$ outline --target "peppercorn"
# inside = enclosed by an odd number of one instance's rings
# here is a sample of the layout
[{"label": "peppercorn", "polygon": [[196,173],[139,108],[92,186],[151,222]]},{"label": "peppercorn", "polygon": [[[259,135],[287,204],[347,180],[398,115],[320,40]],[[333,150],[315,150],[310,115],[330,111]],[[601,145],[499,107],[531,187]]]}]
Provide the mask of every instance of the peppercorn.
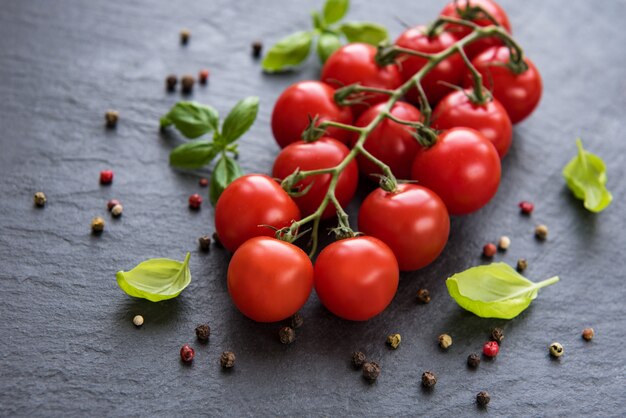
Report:
[{"label": "peppercorn", "polygon": [[291,318],[291,327],[295,329],[298,328],[299,328],[303,325],[304,321],[304,320],[302,316],[299,312],[296,312]]},{"label": "peppercorn", "polygon": [[200,84],[204,85],[207,84],[208,79],[209,75],[209,70],[207,69],[202,69],[199,73],[199,80]]},{"label": "peppercorn", "polygon": [[186,75],[182,77],[181,82],[181,90],[183,94],[191,94],[195,83],[195,79],[190,75]]},{"label": "peppercorn", "polygon": [[401,342],[401,335],[397,333],[396,334],[392,334],[388,336],[386,341],[389,346],[393,349],[397,349],[399,346]]},{"label": "peppercorn", "polygon": [[366,362],[367,361],[366,356],[363,352],[359,351],[357,351],[352,353],[352,365],[356,368],[358,369],[362,367]]},{"label": "peppercorn", "polygon": [[38,207],[44,207],[47,201],[47,199],[44,193],[42,192],[36,192],[34,195],[34,204]]},{"label": "peppercorn", "polygon": [[111,210],[111,212],[112,216],[116,218],[121,216],[123,211],[123,206],[120,204],[116,204]]},{"label": "peppercorn", "polygon": [[218,232],[214,232],[212,235],[212,237],[213,241],[218,248],[223,248],[223,244],[222,244],[218,234],[216,233]]},{"label": "peppercorn", "polygon": [[430,294],[428,290],[422,288],[417,291],[417,299],[418,303],[422,304],[426,304],[430,302],[431,299]]},{"label": "peppercorn", "polygon": [[190,37],[190,31],[187,29],[182,29],[180,33],[180,41],[182,45],[187,45]]},{"label": "peppercorn", "polygon": [[122,203],[118,200],[116,199],[112,199],[107,202],[107,208],[110,212],[114,206],[119,205]]},{"label": "peppercorn", "polygon": [[203,200],[201,196],[198,194],[192,194],[189,198],[188,200],[189,208],[195,210],[199,210],[201,206]]},{"label": "peppercorn", "polygon": [[220,361],[221,367],[228,369],[234,367],[236,358],[234,353],[229,351],[226,351],[222,353],[220,357]]},{"label": "peppercorn", "polygon": [[119,112],[114,110],[107,110],[105,114],[106,127],[111,128],[115,128],[117,124],[119,117]]},{"label": "peppercorn", "polygon": [[501,344],[503,339],[504,339],[504,333],[502,329],[497,327],[491,331],[491,339],[492,341],[496,341],[499,344]]},{"label": "peppercorn", "polygon": [[290,344],[294,342],[296,337],[296,335],[294,329],[290,327],[282,327],[279,331],[279,339],[282,344]]},{"label": "peppercorn", "polygon": [[108,185],[112,183],[114,175],[113,171],[111,170],[104,170],[100,172],[100,184],[104,185]]},{"label": "peppercorn", "polygon": [[205,323],[200,325],[195,328],[195,332],[198,340],[205,343],[208,342],[210,334],[210,329],[209,325]]},{"label": "peppercorn", "polygon": [[178,80],[177,76],[173,74],[171,74],[166,77],[165,84],[167,92],[171,92],[175,91]]},{"label": "peppercorn", "polygon": [[510,238],[506,236],[501,236],[498,242],[498,249],[500,249],[502,251],[506,251],[509,247],[511,242]]},{"label": "peppercorn", "polygon": [[199,246],[201,250],[206,252],[209,251],[211,242],[211,238],[207,235],[206,236],[202,236],[198,239],[199,243]]},{"label": "peppercorn", "polygon": [[144,322],[144,318],[140,315],[135,315],[133,319],[133,323],[136,327],[140,327],[142,326]]},{"label": "peppercorn", "polygon": [[476,399],[478,405],[482,407],[485,407],[490,401],[490,397],[489,393],[485,391],[482,391],[477,394]]},{"label": "peppercorn", "polygon": [[209,180],[206,178],[201,178],[199,181],[199,186],[203,187],[207,187],[209,183]]},{"label": "peppercorn", "polygon": [[491,258],[495,255],[497,250],[496,246],[492,243],[487,243],[483,248],[483,256],[487,258]]},{"label": "peppercorn", "polygon": [[263,46],[263,45],[261,41],[257,40],[252,43],[252,54],[254,58],[260,58]]},{"label": "peppercorn", "polygon": [[528,266],[528,263],[526,259],[522,258],[521,258],[517,260],[517,265],[516,267],[519,272],[523,272]]},{"label": "peppercorn", "polygon": [[534,205],[530,202],[526,201],[523,201],[519,203],[519,206],[522,214],[526,215],[530,215],[534,209]]},{"label": "peppercorn", "polygon": [[452,344],[452,339],[450,335],[446,334],[443,334],[438,337],[439,346],[443,349],[448,349]]},{"label": "peppercorn", "polygon": [[481,360],[478,354],[474,353],[473,353],[468,356],[467,361],[468,366],[472,368],[477,368],[479,365],[481,361]]},{"label": "peppercorn", "polygon": [[497,342],[495,341],[488,341],[490,342],[486,342],[483,346],[483,353],[486,357],[490,357],[491,358],[496,357],[499,351],[499,346]]},{"label": "peppercorn", "polygon": [[422,375],[421,382],[422,380],[422,386],[426,388],[431,388],[435,386],[437,382],[437,379],[435,374],[431,371],[425,371]]},{"label": "peppercorn", "polygon": [[587,341],[588,341],[592,340],[595,334],[593,328],[585,328],[582,333],[582,338]]},{"label": "peppercorn", "polygon": [[186,344],[181,347],[180,352],[181,360],[186,363],[188,363],[192,361],[195,355],[195,351],[187,344]]},{"label": "peppercorn", "polygon": [[363,377],[367,380],[371,382],[375,381],[379,375],[381,371],[381,369],[378,363],[376,362],[370,361],[372,362],[365,362],[362,367],[362,369]]},{"label": "peppercorn", "polygon": [[536,227],[535,231],[535,235],[537,239],[542,240],[542,241],[547,239],[548,233],[548,229],[546,225],[541,224]]},{"label": "peppercorn", "polygon": [[556,358],[560,357],[564,354],[564,350],[562,345],[561,344],[557,342],[553,342],[549,347],[549,351],[550,355]]},{"label": "peppercorn", "polygon": [[99,234],[103,232],[105,226],[105,222],[103,218],[99,217],[95,217],[92,219],[91,226],[92,232],[95,234]]}]

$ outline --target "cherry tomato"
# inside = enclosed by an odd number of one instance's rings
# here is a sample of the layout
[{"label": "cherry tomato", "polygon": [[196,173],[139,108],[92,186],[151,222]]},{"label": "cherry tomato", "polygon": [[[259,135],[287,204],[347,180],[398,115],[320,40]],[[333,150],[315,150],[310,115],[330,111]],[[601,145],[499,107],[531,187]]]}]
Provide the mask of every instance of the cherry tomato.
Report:
[{"label": "cherry tomato", "polygon": [[390,247],[396,257],[400,269],[404,271],[416,270],[425,267],[437,258],[447,243],[450,226],[450,222],[448,212],[444,203],[433,191],[419,185],[403,183],[399,184],[395,192],[387,192],[379,188],[370,193],[361,205],[358,218],[359,230],[365,234],[378,238]]},{"label": "cherry tomato", "polygon": [[[330,168],[339,164],[350,152],[345,145],[329,137],[324,137],[312,143],[301,141],[290,144],[280,152],[275,161],[273,168],[273,176],[282,180],[298,168],[303,171]],[[302,196],[293,198],[304,216],[308,215],[316,211],[326,195],[331,179],[331,174],[322,174],[308,177],[296,184],[300,191],[311,185],[310,190]],[[354,195],[358,181],[358,169],[356,161],[352,160],[345,168],[339,176],[335,190],[335,195],[342,207],[346,206]],[[336,210],[331,202],[324,212],[322,218],[328,218],[335,216]]]},{"label": "cherry tomato", "polygon": [[[457,10],[457,6],[462,12],[469,6],[479,6],[491,15],[499,25],[503,27],[508,33],[511,33],[511,27],[508,16],[501,7],[495,2],[491,0],[460,0],[456,1],[452,1],[445,6],[439,15],[455,18],[461,18]],[[501,40],[496,37],[486,37],[473,42],[465,47],[466,54],[471,58],[483,51],[493,46],[498,46],[503,44]],[[457,39],[461,39],[468,35],[472,30],[468,27],[456,24],[447,24],[445,29],[455,35]],[[495,24],[482,13],[470,20],[481,27],[489,26]]]},{"label": "cherry tomato", "polygon": [[227,280],[229,293],[235,305],[244,315],[258,322],[273,322],[285,319],[297,312],[306,302],[312,290],[314,273],[312,263],[306,254],[299,248],[292,244],[269,237],[255,237],[245,242],[234,254],[229,264]]},{"label": "cherry tomato", "polygon": [[[411,135],[409,127],[385,118],[370,134],[366,140],[364,148],[380,160],[389,166],[396,177],[402,179],[409,179],[411,166],[420,144]],[[395,117],[409,121],[422,121],[421,115],[418,109],[405,102],[396,102],[390,112]],[[371,180],[378,181],[375,177],[371,176],[372,173],[381,173],[379,167],[360,154],[357,158],[360,172]],[[365,111],[358,119],[355,125],[361,127],[367,126],[385,107],[387,103],[380,103]],[[352,147],[358,139],[358,134],[353,134],[351,139]]]},{"label": "cherry tomato", "polygon": [[441,134],[435,144],[427,149],[420,149],[417,154],[412,169],[412,178],[433,191],[443,200],[450,214],[455,215],[466,214],[477,210],[487,204],[496,193],[500,182],[501,168],[499,156],[493,144],[477,131],[469,128],[453,128]]},{"label": "cherry tomato", "polygon": [[468,96],[472,90],[456,91],[449,94],[438,104],[433,113],[433,127],[442,130],[458,127],[465,127],[472,128],[478,131],[495,146],[501,159],[506,155],[511,145],[512,137],[512,125],[505,108],[495,98],[483,104],[474,104]]},{"label": "cherry tomato", "polygon": [[[334,86],[341,87],[356,83],[365,86],[393,90],[401,85],[401,79],[399,71],[396,65],[378,66],[375,61],[376,47],[363,43],[350,43],[336,50],[328,59],[322,69],[321,80]],[[364,93],[368,97],[366,102],[371,105],[388,100],[388,95],[377,93]],[[366,110],[368,106],[362,105],[354,105],[353,109],[357,115]]]},{"label": "cherry tomato", "polygon": [[[440,63],[421,79],[421,84],[430,104],[434,104],[451,91],[449,87],[438,82],[443,81],[455,85],[460,84],[465,71],[465,64],[459,54],[454,54]],[[431,37],[427,37],[427,29],[424,25],[408,29],[402,33],[395,42],[397,46],[425,53],[432,54],[440,52],[453,45],[458,39],[448,32],[442,31]],[[426,58],[408,55],[399,57],[402,81],[406,82],[428,62]],[[419,94],[417,88],[412,88],[407,94],[407,98],[413,103],[419,103]]]},{"label": "cherry tomato", "polygon": [[[472,63],[483,76],[483,84],[492,91],[494,97],[504,106],[513,124],[518,123],[530,115],[539,103],[542,93],[542,79],[537,69],[531,60],[527,58],[523,59],[529,68],[521,74],[515,74],[508,68],[501,64],[508,62],[510,52],[507,47],[495,47],[487,50],[475,57]],[[471,82],[468,74],[465,85],[470,86]]]},{"label": "cherry tomato", "polygon": [[[274,107],[272,115],[272,129],[274,137],[279,146],[283,148],[289,144],[300,140],[303,132],[309,124],[309,117],[319,116],[319,122],[329,120],[351,125],[353,121],[352,110],[348,107],[340,107],[334,101],[335,90],[327,84],[317,81],[303,81],[294,84],[287,88],[278,99]],[[342,142],[347,143],[349,131],[332,127],[326,130],[328,135]]]},{"label": "cherry tomato", "polygon": [[329,245],[319,254],[314,267],[314,280],[316,292],[322,304],[331,312],[344,319],[359,321],[367,320],[377,315],[387,307],[395,295],[399,281],[399,273],[398,264],[393,253],[389,247],[377,238],[366,236],[358,236],[337,241]]},{"label": "cherry tomato", "polygon": [[216,231],[224,247],[233,252],[246,241],[257,236],[274,236],[274,230],[263,225],[272,226],[279,229],[290,225],[292,221],[300,219],[300,212],[296,204],[274,179],[262,174],[250,174],[238,178],[234,181],[224,190],[217,203],[215,210],[215,221]]}]

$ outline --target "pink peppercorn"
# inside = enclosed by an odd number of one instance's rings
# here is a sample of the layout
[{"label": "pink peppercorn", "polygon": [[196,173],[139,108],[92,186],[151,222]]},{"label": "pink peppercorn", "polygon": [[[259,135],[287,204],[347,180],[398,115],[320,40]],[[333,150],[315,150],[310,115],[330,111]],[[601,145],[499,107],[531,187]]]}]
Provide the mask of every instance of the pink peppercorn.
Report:
[{"label": "pink peppercorn", "polygon": [[483,347],[483,354],[488,357],[496,357],[499,351],[499,346],[497,342],[495,341],[490,341],[486,343],[485,343]]},{"label": "pink peppercorn", "polygon": [[104,170],[100,172],[100,183],[103,184],[110,184],[112,183],[114,174],[112,170]]},{"label": "pink peppercorn", "polygon": [[483,248],[483,255],[488,258],[491,258],[495,255],[497,251],[497,247],[492,243],[487,243]]},{"label": "pink peppercorn", "polygon": [[181,347],[180,353],[181,359],[184,362],[188,363],[192,361],[195,355],[195,351],[187,344],[186,344]]},{"label": "pink peppercorn", "polygon": [[209,180],[206,178],[201,178],[199,181],[199,185],[202,187],[207,187],[209,183]]},{"label": "pink peppercorn", "polygon": [[526,201],[523,201],[519,203],[519,206],[522,214],[529,215],[531,214],[534,209],[534,205],[530,202]]},{"label": "pink peppercorn", "polygon": [[107,202],[107,208],[110,212],[114,206],[119,205],[121,204],[119,200],[115,199],[112,199]]},{"label": "pink peppercorn", "polygon": [[199,72],[199,82],[202,84],[206,84],[209,76],[209,70],[205,69],[204,69]]},{"label": "pink peppercorn", "polygon": [[200,209],[203,200],[201,196],[198,194],[194,194],[189,197],[189,207],[192,209],[196,210]]}]

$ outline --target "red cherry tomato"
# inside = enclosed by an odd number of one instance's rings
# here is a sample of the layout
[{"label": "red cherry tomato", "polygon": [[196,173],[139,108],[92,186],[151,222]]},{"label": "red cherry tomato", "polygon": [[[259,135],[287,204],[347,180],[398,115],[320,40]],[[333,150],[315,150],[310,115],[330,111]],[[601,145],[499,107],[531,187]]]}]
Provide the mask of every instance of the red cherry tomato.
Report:
[{"label": "red cherry tomato", "polygon": [[[399,71],[396,65],[378,66],[375,61],[375,57],[377,50],[374,46],[362,43],[352,43],[344,46],[335,51],[328,59],[322,69],[321,80],[334,86],[341,87],[356,83],[359,83],[364,86],[393,90],[401,85],[401,79]],[[368,96],[367,103],[371,105],[387,100],[389,95],[373,93],[364,93]],[[357,115],[366,110],[368,106],[362,105],[354,105],[353,109]]]},{"label": "red cherry tomato", "polygon": [[[508,33],[512,32],[508,16],[502,8],[495,2],[491,0],[460,0],[456,1],[452,1],[445,6],[439,15],[455,18],[462,18],[457,11],[457,6],[463,12],[468,6],[479,6],[491,15],[499,25],[503,27]],[[503,44],[501,40],[496,37],[486,37],[473,42],[465,47],[466,54],[471,58],[483,51],[493,46],[499,46]],[[461,39],[471,33],[471,28],[465,26],[454,24],[446,24],[446,30],[455,35],[457,39]],[[481,27],[489,26],[495,24],[482,13],[470,20]]]},{"label": "red cherry tomato", "polygon": [[495,146],[501,159],[506,155],[511,145],[512,137],[512,124],[505,109],[496,98],[479,105],[472,102],[468,96],[472,90],[465,91],[455,91],[446,96],[436,107],[433,113],[433,127],[442,130],[458,127],[465,127],[472,128],[478,131]]},{"label": "red cherry tomato", "polygon": [[245,242],[234,254],[229,264],[227,281],[229,293],[235,305],[244,315],[258,322],[273,322],[285,319],[297,312],[306,302],[311,292],[313,284],[313,266],[307,255],[299,248],[292,244],[269,237],[255,237]]},{"label": "red cherry tomato", "polygon": [[[409,179],[411,166],[420,144],[411,135],[409,127],[385,118],[370,134],[366,140],[364,148],[380,160],[389,166],[396,177],[402,179]],[[404,102],[397,102],[390,111],[393,116],[408,121],[422,121],[421,114],[414,106]],[[361,127],[367,126],[385,107],[387,103],[380,103],[365,111],[358,119],[355,125]],[[360,154],[357,158],[360,172],[371,180],[378,181],[375,177],[371,176],[372,173],[381,173],[380,168]],[[353,134],[351,140],[352,147],[358,139],[358,134]]]},{"label": "red cherry tomato", "polygon": [[257,236],[274,236],[274,231],[263,224],[279,228],[288,226],[295,220],[300,220],[300,211],[295,203],[276,181],[266,175],[256,174],[250,174],[238,178],[227,187],[219,198],[215,210],[215,221],[216,231],[224,247],[233,252],[246,241]]},{"label": "red cherry tomato", "polygon": [[447,243],[450,226],[450,222],[448,212],[444,203],[435,193],[428,189],[419,185],[403,183],[399,184],[395,192],[387,192],[379,188],[370,193],[361,205],[358,218],[359,230],[365,234],[376,237],[389,246],[395,255],[401,270],[406,271],[415,270],[425,267],[437,258]]},{"label": "red cherry tomato", "polygon": [[[298,168],[303,171],[308,170],[314,170],[333,167],[339,164],[350,152],[345,145],[329,137],[324,137],[312,143],[301,141],[291,144],[282,150],[276,158],[273,168],[273,177],[283,179],[294,172]],[[331,174],[322,174],[308,177],[296,184],[301,191],[311,184],[310,190],[302,196],[293,198],[304,216],[316,211],[326,195],[331,179]],[[335,195],[342,207],[346,206],[354,195],[358,181],[358,169],[356,161],[352,160],[345,168],[339,176],[335,190]],[[331,202],[324,212],[322,218],[328,218],[335,216],[336,210]]]},{"label": "red cherry tomato", "polygon": [[499,156],[494,146],[481,133],[469,128],[454,128],[441,134],[435,145],[427,149],[421,149],[417,154],[412,169],[412,178],[439,195],[452,215],[461,215],[475,211],[487,204],[496,193],[500,182],[501,168]]},{"label": "red cherry tomato", "polygon": [[[508,47],[495,47],[487,50],[475,57],[472,63],[483,76],[483,84],[493,92],[493,96],[504,106],[513,124],[518,123],[530,115],[539,103],[542,93],[542,79],[537,69],[531,60],[527,58],[523,59],[529,68],[521,74],[515,74],[508,68],[501,64],[508,62],[510,53]],[[468,74],[465,85],[469,87],[472,83]]]},{"label": "red cherry tomato", "polygon": [[384,310],[394,297],[399,283],[399,273],[398,264],[393,253],[389,247],[377,238],[365,236],[358,236],[337,241],[329,245],[319,254],[314,267],[316,292],[322,304],[331,312],[344,319],[359,321],[370,319]]},{"label": "red cherry tomato", "polygon": [[[339,107],[334,101],[335,90],[327,84],[317,81],[303,81],[294,84],[287,88],[278,99],[274,107],[272,115],[272,131],[278,145],[283,148],[289,144],[300,140],[303,132],[309,124],[309,117],[318,116],[320,122],[328,120],[352,125],[353,119],[352,110],[348,107]],[[342,142],[347,143],[349,131],[332,127],[327,129],[328,135]]]},{"label": "red cherry tomato", "polygon": [[[434,104],[451,91],[449,87],[438,82],[443,81],[455,85],[460,84],[465,71],[465,64],[459,54],[454,54],[440,63],[421,79],[421,84],[430,104]],[[428,54],[438,53],[453,45],[458,39],[448,32],[442,31],[431,37],[427,37],[427,29],[424,25],[408,29],[402,33],[395,42],[397,46]],[[402,79],[403,83],[407,81],[427,63],[427,59],[409,55],[399,57]],[[407,94],[407,98],[413,103],[419,103],[419,94],[417,88],[412,88]]]}]

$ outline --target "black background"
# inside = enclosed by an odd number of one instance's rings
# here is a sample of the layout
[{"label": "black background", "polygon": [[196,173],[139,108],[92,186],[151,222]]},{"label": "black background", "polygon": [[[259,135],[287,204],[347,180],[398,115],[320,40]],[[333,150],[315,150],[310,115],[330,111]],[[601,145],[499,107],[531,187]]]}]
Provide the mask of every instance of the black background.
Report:
[{"label": "black background", "polygon": [[[390,415],[617,416],[625,414],[624,214],[624,132],[626,41],[620,20],[626,13],[625,1],[503,1],[518,40],[543,74],[544,93],[540,108],[526,121],[516,126],[513,148],[503,163],[503,178],[497,197],[477,214],[453,219],[450,240],[442,258],[425,270],[403,275],[397,296],[385,313],[365,323],[347,323],[326,312],[313,294],[303,311],[306,322],[293,346],[280,345],[276,336],[280,324],[260,325],[247,320],[231,305],[225,283],[228,255],[214,247],[208,255],[197,251],[197,236],[213,231],[213,210],[206,201],[200,213],[187,210],[187,197],[200,190],[197,175],[172,171],[167,162],[172,140],[158,132],[158,120],[181,96],[163,91],[166,74],[195,74],[203,67],[212,71],[208,87],[196,87],[192,99],[214,105],[223,116],[240,97],[259,95],[262,107],[254,127],[241,139],[241,163],[245,171],[269,173],[277,150],[269,125],[272,106],[281,91],[295,80],[317,78],[320,65],[312,57],[301,71],[279,76],[264,75],[248,50],[257,37],[268,46],[284,35],[309,26],[309,11],[321,5],[321,1],[168,1],[164,2],[2,1],[0,33],[0,414],[10,416],[191,415]],[[559,274],[561,282],[543,290],[529,309],[512,321],[481,319],[461,310],[448,296],[444,282],[449,275],[479,263],[482,245],[505,234],[512,238],[511,249],[495,258],[514,264],[519,256],[529,259],[528,277],[535,281]],[[153,256],[181,259],[191,250],[192,283],[178,299],[156,304],[128,297],[117,286],[114,273]],[[589,214],[565,187],[560,170],[576,152],[574,138],[581,135],[587,148],[605,158],[614,202],[603,214]],[[413,24],[431,21],[445,1],[354,1],[348,20],[372,20],[387,25],[393,38],[403,30],[397,18]],[[479,351],[492,326],[502,326],[507,334],[499,356],[471,372],[465,365],[467,354]],[[370,386],[349,365],[350,353],[359,348],[381,363],[382,375]],[[206,320],[214,330],[208,346],[196,343],[193,328]],[[238,354],[234,371],[222,372],[217,361],[221,352],[228,349]],[[126,211],[120,220],[112,220],[104,207],[109,198],[120,198]],[[433,391],[422,391],[419,378],[424,370],[433,370],[440,380]],[[184,342],[196,347],[196,358],[190,367],[180,363],[178,351]],[[121,112],[118,129],[106,131],[102,115],[109,107]],[[544,222],[551,228],[548,241],[540,244],[532,237],[535,224]],[[103,236],[90,235],[90,220],[99,214],[108,222]],[[565,346],[565,356],[556,362],[549,357],[546,345],[556,340]],[[493,400],[486,411],[475,407],[475,394],[482,390],[490,391]],[[430,288],[433,298],[429,305],[416,305],[415,292],[420,287]],[[385,337],[394,331],[402,334],[402,345],[394,352],[385,347]],[[98,171],[111,168],[116,172],[113,186],[99,186]],[[531,217],[519,216],[517,203],[527,198],[537,205]],[[455,344],[445,353],[436,346],[437,335],[451,333]],[[50,201],[44,209],[33,208],[32,193],[42,190]],[[177,34],[186,26],[192,31],[190,45],[181,48]],[[596,339],[586,344],[579,335],[587,325],[596,329]],[[145,316],[145,325],[139,330],[130,322],[135,313]],[[365,186],[349,209],[355,221],[358,201],[368,192]]]}]

